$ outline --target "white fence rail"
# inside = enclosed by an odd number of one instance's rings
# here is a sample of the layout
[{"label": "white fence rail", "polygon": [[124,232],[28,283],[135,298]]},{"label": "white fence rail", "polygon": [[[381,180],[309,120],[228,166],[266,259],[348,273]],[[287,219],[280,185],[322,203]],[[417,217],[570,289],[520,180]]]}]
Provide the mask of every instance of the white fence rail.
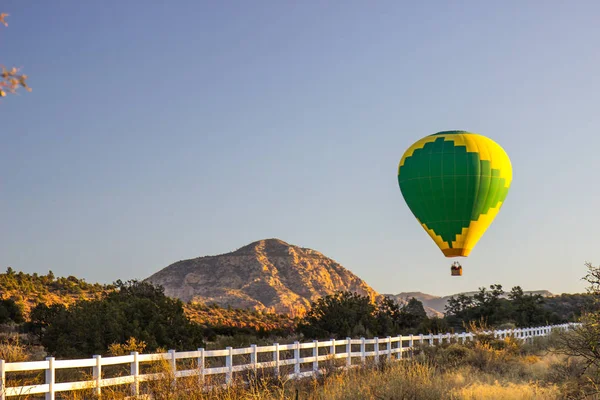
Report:
[{"label": "white fence rail", "polygon": [[[224,384],[231,384],[236,372],[264,370],[289,378],[298,378],[319,374],[324,366],[318,363],[334,359],[345,359],[345,368],[364,364],[368,358],[378,362],[383,358],[390,360],[403,358],[404,354],[414,346],[415,342],[436,345],[452,340],[463,343],[468,340],[473,340],[473,333],[438,334],[398,336],[382,338],[315,341],[306,343],[278,344],[263,346],[252,345],[246,348],[227,348],[223,350],[205,350],[201,348],[196,351],[177,352],[171,349],[168,353],[148,354],[140,354],[134,352],[127,356],[107,357],[95,356],[89,359],[67,360],[57,360],[52,356],[43,361],[8,363],[0,359],[0,400],[6,400],[14,396],[27,396],[44,394],[46,400],[55,400],[56,393],[86,389],[91,389],[99,396],[104,387],[130,384],[132,397],[140,394],[140,383],[166,376],[147,367],[145,373],[142,367],[157,361],[167,362],[174,378],[197,376],[199,383],[204,384],[207,376],[224,376]],[[558,325],[518,329],[487,331],[499,339],[511,336],[525,340],[535,337],[546,336],[553,330],[566,330],[577,324]],[[37,372],[44,371],[44,383],[19,386],[7,386],[12,377],[18,378],[18,374]],[[57,382],[57,372],[66,369],[86,369],[92,372],[83,380],[72,382]],[[103,371],[119,366],[124,367],[129,371],[130,375],[109,377]]]}]

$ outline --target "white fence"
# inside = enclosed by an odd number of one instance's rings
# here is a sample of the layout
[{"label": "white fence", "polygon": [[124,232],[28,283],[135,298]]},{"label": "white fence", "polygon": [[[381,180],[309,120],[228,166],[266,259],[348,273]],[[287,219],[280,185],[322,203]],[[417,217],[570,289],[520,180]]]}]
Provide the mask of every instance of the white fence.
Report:
[{"label": "white fence", "polygon": [[[307,343],[277,344],[234,349],[228,346],[225,350],[205,350],[201,348],[196,351],[177,352],[171,349],[168,353],[148,354],[140,354],[134,352],[127,356],[103,357],[97,355],[89,359],[67,360],[57,360],[52,356],[43,361],[8,363],[0,359],[0,400],[6,400],[14,396],[27,396],[45,394],[45,399],[54,400],[57,392],[91,389],[99,396],[103,387],[130,384],[132,397],[140,394],[140,383],[157,379],[166,376],[153,370],[142,371],[144,364],[163,360],[167,362],[174,378],[197,376],[200,384],[206,384],[205,378],[209,376],[224,376],[224,384],[232,383],[235,373],[261,370],[270,371],[279,377],[298,378],[319,374],[323,368],[323,361],[335,359],[345,359],[345,368],[364,364],[368,358],[378,362],[383,358],[390,360],[403,358],[405,352],[410,351],[415,342],[434,345],[453,340],[463,343],[468,340],[473,340],[473,333],[439,334],[398,336],[384,338],[313,341]],[[511,336],[525,340],[535,337],[548,335],[552,330],[566,330],[576,324],[558,325],[519,329],[488,331],[498,338]],[[44,371],[44,383],[10,387],[5,384],[20,374]],[[87,379],[73,382],[57,382],[57,372],[66,369],[83,369],[92,370]],[[102,373],[112,367],[117,369],[121,365],[120,376],[109,377]],[[129,374],[122,377],[123,366]]]}]

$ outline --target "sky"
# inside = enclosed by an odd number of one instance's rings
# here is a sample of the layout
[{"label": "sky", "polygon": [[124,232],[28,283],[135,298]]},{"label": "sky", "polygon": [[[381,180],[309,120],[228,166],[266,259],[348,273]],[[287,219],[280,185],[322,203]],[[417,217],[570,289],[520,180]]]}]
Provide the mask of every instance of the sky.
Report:
[{"label": "sky", "polygon": [[[599,2],[523,1],[486,2],[404,1],[289,2],[275,1],[205,1],[149,2],[140,0],[91,2],[4,0],[0,12],[9,12],[8,27],[0,27],[0,64],[21,67],[34,91],[0,99],[0,269],[79,277],[91,282],[142,279],[179,260],[229,252],[256,240],[274,238],[319,251],[342,264],[383,294],[415,290],[444,296],[498,283],[508,290],[517,284],[526,290],[546,289],[556,293],[585,291],[585,262],[600,263],[598,197],[600,102]],[[463,264],[464,276],[453,279],[448,270],[453,259],[446,259],[408,209],[397,184],[397,167],[404,150],[420,138],[446,129],[479,132],[500,144],[511,158],[514,177],[509,194],[497,218]]]}]

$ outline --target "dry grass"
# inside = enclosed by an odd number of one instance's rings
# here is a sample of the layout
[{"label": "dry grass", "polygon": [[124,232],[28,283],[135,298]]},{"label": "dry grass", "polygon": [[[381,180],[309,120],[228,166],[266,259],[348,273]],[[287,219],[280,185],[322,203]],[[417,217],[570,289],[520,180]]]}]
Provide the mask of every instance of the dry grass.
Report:
[{"label": "dry grass", "polygon": [[[410,399],[419,400],[462,399],[562,399],[558,385],[526,381],[512,382],[466,366],[451,372],[440,373],[436,367],[418,362],[405,361],[391,364],[378,369],[366,368],[357,368],[349,372],[332,374],[323,379],[309,379],[301,381],[281,380],[271,377],[263,377],[252,381],[249,386],[234,385],[203,394],[198,388],[197,382],[191,381],[173,386],[169,379],[155,382],[148,392],[156,399],[175,400],[252,400],[256,399],[273,400],[295,399],[302,400]],[[119,398],[113,392],[111,398]]]},{"label": "dry grass", "polygon": [[521,384],[508,383],[503,385],[497,382],[493,384],[483,384],[477,383],[452,391],[451,396],[456,399],[473,400],[493,399],[496,400],[514,400],[537,399],[562,399],[561,394],[556,386],[546,387],[540,387],[537,383]]},{"label": "dry grass", "polygon": [[462,367],[454,371],[441,373],[436,367],[418,363],[407,362],[394,365],[384,371],[375,372],[367,371],[360,373],[353,373],[325,383],[320,390],[306,398],[309,399],[330,399],[335,400],[350,399],[407,399],[424,400],[447,399],[557,399],[561,396],[555,385],[543,386],[534,382],[512,382],[469,367]]},{"label": "dry grass", "polygon": [[4,336],[0,338],[0,359],[6,362],[21,362],[30,360],[30,355],[25,345],[21,344],[20,340],[20,336],[17,334],[12,335]]},{"label": "dry grass", "polygon": [[[155,399],[174,400],[278,400],[289,399],[310,400],[408,399],[421,400],[458,399],[562,399],[560,386],[545,379],[550,367],[556,360],[526,356],[511,361],[513,366],[522,361],[521,369],[498,372],[493,364],[476,366],[467,361],[453,368],[443,368],[425,359],[387,363],[376,366],[359,367],[345,372],[329,372],[319,379],[289,380],[279,379],[266,372],[259,376],[248,375],[249,385],[242,385],[239,381],[226,388],[217,388],[209,392],[202,391],[197,377],[174,380],[167,362],[156,364],[156,371],[166,372],[165,378],[144,385],[142,391]],[[123,399],[130,394],[128,386],[116,389],[103,389],[104,396],[113,399]],[[69,397],[73,400],[89,398],[92,392]],[[456,352],[456,346],[452,345],[447,347],[445,351]],[[492,360],[499,355],[495,352],[488,358]],[[492,351],[484,348],[478,351]]]},{"label": "dry grass", "polygon": [[[231,386],[224,387],[222,377],[208,376],[205,383],[214,386],[213,391],[205,391],[197,376],[174,380],[168,361],[157,361],[146,373],[157,372],[164,373],[164,379],[140,383],[140,392],[154,399],[173,400],[311,400],[408,399],[417,400],[554,399],[583,399],[591,391],[585,388],[585,377],[581,377],[581,365],[578,361],[548,352],[541,342],[524,346],[510,337],[502,340],[489,338],[465,344],[453,343],[430,347],[426,345],[417,348],[414,359],[355,368],[347,371],[333,369],[333,361],[322,377],[299,380],[279,379],[269,370],[259,370],[258,374],[238,374]],[[102,389],[104,399],[124,399],[131,395],[130,384],[118,387]],[[96,398],[92,390],[62,395],[62,399],[75,400]],[[335,360],[342,364],[346,360]]]}]

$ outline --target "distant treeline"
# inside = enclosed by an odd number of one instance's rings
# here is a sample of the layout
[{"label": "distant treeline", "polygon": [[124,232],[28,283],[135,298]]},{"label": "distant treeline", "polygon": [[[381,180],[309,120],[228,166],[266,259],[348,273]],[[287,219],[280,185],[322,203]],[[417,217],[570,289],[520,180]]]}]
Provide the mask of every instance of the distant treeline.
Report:
[{"label": "distant treeline", "polygon": [[399,305],[386,297],[378,303],[372,303],[368,297],[348,292],[341,292],[321,298],[313,304],[308,314],[298,325],[298,331],[308,337],[323,338],[333,338],[383,336],[402,334],[463,332],[472,321],[491,327],[528,327],[562,323],[574,321],[580,316],[583,310],[593,307],[593,298],[586,294],[568,294],[547,298],[537,294],[531,295],[525,294],[519,286],[513,287],[507,298],[503,298],[504,292],[500,284],[490,285],[490,290],[483,288],[473,296],[461,295],[449,299],[444,318],[428,317],[421,302],[414,298],[407,299],[405,305]]},{"label": "distant treeline", "polygon": [[5,274],[0,274],[0,288],[3,293],[3,297],[7,295],[16,297],[51,293],[60,294],[78,294],[91,291],[96,292],[100,292],[114,289],[114,285],[104,285],[96,283],[88,283],[83,279],[79,279],[73,276],[55,278],[53,271],[49,271],[47,275],[38,275],[37,273],[29,274],[21,272],[15,272],[10,266]]},{"label": "distant treeline", "polygon": [[[536,294],[524,294],[520,287],[513,287],[506,299],[501,285],[491,285],[489,290],[482,288],[473,296],[460,295],[449,299],[444,318],[428,317],[421,302],[412,297],[401,305],[387,297],[375,303],[365,296],[349,292],[338,292],[313,302],[309,311],[302,319],[293,319],[283,315],[220,307],[216,305],[188,304],[165,296],[163,288],[147,282],[130,281],[126,282],[118,281],[111,285],[90,284],[74,277],[55,278],[51,272],[47,275],[16,273],[11,268],[4,274],[0,274],[0,324],[10,324],[29,336],[34,344],[42,345],[48,354],[58,357],[88,357],[94,354],[112,354],[116,351],[142,350],[152,352],[166,349],[187,350],[201,347],[240,346],[277,340],[282,343],[298,340],[329,338],[388,336],[400,334],[461,331],[472,321],[482,322],[491,327],[523,327],[576,321],[582,311],[593,306],[592,297],[586,294],[568,294],[546,298]],[[31,306],[27,313],[24,304]],[[39,294],[46,294],[47,302]]]},{"label": "distant treeline", "polygon": [[449,326],[460,329],[466,323],[470,321],[484,321],[491,326],[497,326],[505,324],[512,324],[519,327],[537,326],[547,324],[557,324],[575,321],[581,314],[583,310],[589,309],[594,306],[592,295],[584,294],[565,294],[553,297],[544,297],[538,294],[525,294],[520,286],[513,287],[506,298],[501,297],[505,294],[501,284],[490,285],[490,291],[480,287],[480,291],[471,297],[463,294],[450,298],[445,308],[445,318]]}]

